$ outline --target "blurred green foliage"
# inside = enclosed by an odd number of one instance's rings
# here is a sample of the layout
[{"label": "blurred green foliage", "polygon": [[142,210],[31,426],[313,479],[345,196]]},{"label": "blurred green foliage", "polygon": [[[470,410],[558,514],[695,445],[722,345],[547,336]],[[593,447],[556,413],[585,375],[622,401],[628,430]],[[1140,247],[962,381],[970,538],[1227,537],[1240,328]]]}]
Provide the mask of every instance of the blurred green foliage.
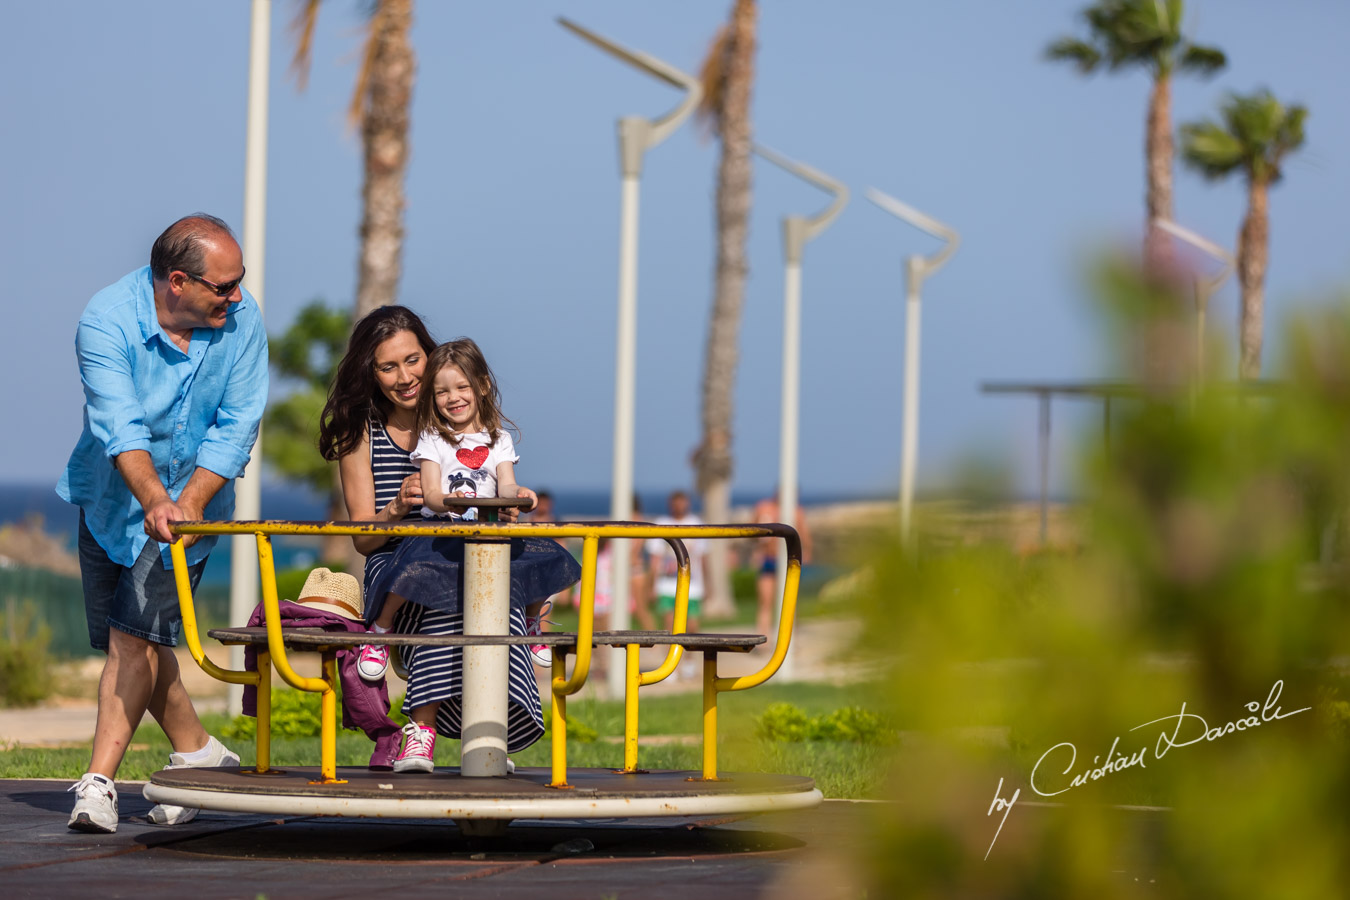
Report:
[{"label": "blurred green foliage", "polygon": [[351,326],[350,310],[330,310],[322,300],[314,300],[301,309],[293,323],[281,335],[269,338],[269,362],[285,382],[291,383],[294,389],[284,397],[268,404],[264,425],[267,437],[262,445],[265,459],[277,472],[302,482],[325,496],[333,490],[333,465],[317,453],[319,418],[338,363],[344,354]]},{"label": "blurred green foliage", "polygon": [[1095,432],[1083,453],[1085,525],[1073,544],[1020,555],[1005,544],[925,544],[904,555],[892,537],[872,549],[864,648],[890,664],[895,718],[923,737],[901,747],[889,795],[899,803],[871,808],[856,864],[859,894],[914,898],[1337,897],[1350,895],[1350,769],[1343,667],[1350,641],[1350,312],[1343,303],[1294,325],[1283,345],[1284,374],[1275,384],[1217,382],[1221,353],[1206,352],[1213,368],[1197,363],[1187,298],[1116,263],[1103,268],[1099,284],[1120,358],[1133,374],[1137,397],[1116,403],[1109,445]]},{"label": "blurred green foliage", "polygon": [[51,691],[52,661],[48,651],[51,638],[51,629],[39,619],[35,605],[31,601],[11,602],[0,608],[0,706],[13,707],[26,707],[35,705],[45,699]]}]

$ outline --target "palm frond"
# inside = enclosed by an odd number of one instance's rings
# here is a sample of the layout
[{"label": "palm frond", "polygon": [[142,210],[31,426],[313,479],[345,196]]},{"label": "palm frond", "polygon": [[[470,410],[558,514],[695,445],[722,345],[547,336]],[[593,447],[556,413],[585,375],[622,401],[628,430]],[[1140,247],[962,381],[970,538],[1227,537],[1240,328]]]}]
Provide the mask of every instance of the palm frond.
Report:
[{"label": "palm frond", "polygon": [[1062,38],[1050,44],[1045,51],[1045,58],[1054,61],[1063,61],[1072,62],[1081,74],[1089,74],[1094,71],[1101,61],[1101,53],[1097,48],[1086,42],[1073,38]]},{"label": "palm frond", "polygon": [[1277,133],[1277,141],[1283,152],[1288,152],[1301,147],[1305,140],[1305,130],[1304,125],[1309,114],[1307,108],[1300,104],[1295,104],[1288,107],[1283,121]]},{"label": "palm frond", "polygon": [[1176,65],[1179,70],[1193,72],[1204,75],[1211,75],[1223,68],[1227,64],[1226,56],[1220,48],[1193,44],[1187,44]]},{"label": "palm frond", "polygon": [[1212,120],[1183,124],[1180,129],[1182,156],[1185,162],[1210,180],[1222,178],[1245,165],[1245,154],[1241,142],[1221,124]]},{"label": "palm frond", "polygon": [[307,85],[308,76],[311,66],[313,38],[316,26],[318,11],[321,0],[302,0],[290,27],[296,38],[296,46],[290,69],[296,78],[298,91],[304,91]]},{"label": "palm frond", "polygon": [[366,35],[362,53],[362,62],[357,76],[348,110],[348,125],[355,130],[359,128],[368,99],[371,72],[375,55],[379,48],[379,32],[382,27],[386,9],[384,4],[375,0],[371,5],[371,12],[366,25]]},{"label": "palm frond", "polygon": [[1304,126],[1308,113],[1307,108],[1296,104],[1286,107],[1268,90],[1263,89],[1247,95],[1231,94],[1220,104],[1221,122],[1208,121],[1182,126],[1183,154],[1188,163],[1210,177],[1219,177],[1241,167],[1252,180],[1273,183],[1280,179],[1283,158],[1301,146],[1304,140]]},{"label": "palm frond", "polygon": [[1283,105],[1267,90],[1261,90],[1249,95],[1230,94],[1221,107],[1221,112],[1228,130],[1244,145],[1252,149],[1264,147],[1274,141],[1284,114]]},{"label": "palm frond", "polygon": [[702,97],[696,112],[696,118],[707,134],[720,134],[725,95],[727,60],[730,48],[731,32],[729,26],[724,24],[718,30],[710,44],[708,52],[699,69],[699,79],[702,85]]}]

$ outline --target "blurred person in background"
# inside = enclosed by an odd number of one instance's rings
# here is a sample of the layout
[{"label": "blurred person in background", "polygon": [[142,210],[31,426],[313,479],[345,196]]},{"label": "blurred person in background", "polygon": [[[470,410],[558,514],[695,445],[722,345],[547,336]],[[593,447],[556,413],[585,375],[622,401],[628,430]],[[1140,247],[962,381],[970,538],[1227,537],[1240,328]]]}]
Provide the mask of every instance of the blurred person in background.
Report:
[{"label": "blurred person in background", "polygon": [[[668,632],[673,626],[673,622],[678,581],[678,566],[674,553],[664,539],[654,538],[647,542],[647,552],[652,562],[657,610],[664,617],[664,626]],[[692,633],[698,632],[705,581],[705,570],[707,557],[706,540],[699,539],[682,539],[690,556],[690,575],[687,632]],[[668,497],[668,514],[658,516],[654,525],[703,525],[702,520],[691,511],[689,496],[684,490],[676,490]]]},{"label": "blurred person in background", "polygon": [[[752,563],[756,572],[756,583],[758,602],[755,633],[768,635],[773,624],[773,613],[776,600],[778,551],[783,542],[775,538],[763,538],[755,541]],[[758,502],[754,509],[753,524],[774,524],[780,522],[781,514],[779,495],[776,490],[774,495]],[[812,558],[812,541],[801,506],[797,505],[792,525],[797,531],[801,540],[803,566],[810,563]]]}]

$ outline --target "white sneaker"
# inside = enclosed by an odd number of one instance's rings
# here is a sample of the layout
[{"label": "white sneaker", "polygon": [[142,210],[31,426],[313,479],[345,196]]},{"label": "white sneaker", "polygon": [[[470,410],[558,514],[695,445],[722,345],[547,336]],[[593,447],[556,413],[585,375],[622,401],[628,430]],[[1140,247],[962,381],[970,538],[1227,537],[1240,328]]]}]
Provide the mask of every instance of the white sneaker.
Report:
[{"label": "white sneaker", "polygon": [[377,683],[383,680],[388,669],[390,656],[386,645],[362,645],[359,653],[357,668],[360,678],[366,682]]},{"label": "white sneaker", "polygon": [[405,737],[403,745],[393,767],[395,773],[418,772],[434,772],[434,752],[436,733],[433,729],[421,727],[418,723],[409,721],[402,730]]},{"label": "white sneaker", "polygon": [[[187,762],[181,753],[170,753],[170,763],[165,769],[237,765],[241,762],[239,756],[228,749],[213,736],[209,736],[207,748],[212,752],[206,760],[193,763]],[[181,825],[191,821],[198,815],[199,809],[162,804],[158,804],[150,810],[149,817],[150,821],[158,825]]]},{"label": "white sneaker", "polygon": [[77,800],[68,823],[69,829],[87,833],[115,833],[118,825],[118,802],[114,781],[100,774],[87,773],[74,785],[67,790],[77,792]]}]

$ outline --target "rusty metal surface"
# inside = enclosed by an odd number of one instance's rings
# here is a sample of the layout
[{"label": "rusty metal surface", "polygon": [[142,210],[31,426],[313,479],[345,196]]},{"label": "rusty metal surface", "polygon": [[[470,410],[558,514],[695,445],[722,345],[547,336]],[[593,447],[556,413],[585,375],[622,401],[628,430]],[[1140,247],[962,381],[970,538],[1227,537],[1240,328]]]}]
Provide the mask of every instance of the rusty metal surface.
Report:
[{"label": "rusty metal surface", "polygon": [[[592,643],[596,645],[624,646],[634,644],[643,647],[662,645],[678,645],[692,650],[709,651],[749,652],[756,646],[766,642],[766,636],[754,634],[691,633],[672,634],[658,631],[611,631],[594,633]],[[570,647],[575,645],[575,634],[555,633],[560,637],[572,638],[571,640],[556,642],[554,646]]]},{"label": "rusty metal surface", "polygon": [[420,524],[326,521],[242,520],[226,522],[191,521],[171,523],[170,530],[175,534],[268,534],[315,535],[331,534],[348,535],[380,534],[389,536],[481,537],[518,537],[583,538],[589,535],[617,538],[678,540],[684,538],[775,538],[786,541],[789,560],[801,563],[802,551],[800,537],[792,527],[781,523],[746,525],[705,524],[701,525],[661,525],[639,522],[520,523],[514,524],[433,522]]},{"label": "rusty metal surface", "polygon": [[[326,632],[318,628],[283,628],[282,632],[287,646],[300,651],[313,652],[372,644],[404,646],[447,646],[543,644],[553,647],[576,647],[576,633],[553,632],[536,635],[468,635],[424,636],[415,634]],[[592,644],[616,646],[635,644],[644,647],[676,644],[694,650],[715,650],[746,653],[767,640],[764,635],[699,633],[672,635],[665,632],[640,631],[594,632]],[[266,627],[213,628],[207,635],[225,644],[267,645]]]},{"label": "rusty metal surface", "polygon": [[[452,646],[538,644],[572,646],[576,645],[576,635],[567,633],[547,633],[539,635],[466,635],[422,636],[417,634],[329,632],[316,628],[282,628],[286,646],[308,652],[373,644],[403,646]],[[225,644],[240,644],[267,645],[267,632],[264,626],[252,627],[220,628],[210,630],[207,635]]]},{"label": "rusty metal surface", "polygon": [[[249,794],[385,799],[395,796],[410,799],[491,798],[505,800],[558,797],[560,792],[547,786],[552,774],[549,768],[518,768],[513,775],[490,778],[463,777],[455,767],[442,767],[431,773],[406,773],[374,772],[358,767],[338,767],[337,774],[347,782],[339,785],[313,784],[318,768],[283,766],[262,777],[239,767],[163,769],[152,776],[152,783],[175,788]],[[815,782],[809,777],[752,773],[721,773],[717,782],[695,780],[701,773],[691,770],[665,770],[625,774],[606,769],[568,769],[569,797],[632,798],[651,796],[691,797],[810,792]]]}]

